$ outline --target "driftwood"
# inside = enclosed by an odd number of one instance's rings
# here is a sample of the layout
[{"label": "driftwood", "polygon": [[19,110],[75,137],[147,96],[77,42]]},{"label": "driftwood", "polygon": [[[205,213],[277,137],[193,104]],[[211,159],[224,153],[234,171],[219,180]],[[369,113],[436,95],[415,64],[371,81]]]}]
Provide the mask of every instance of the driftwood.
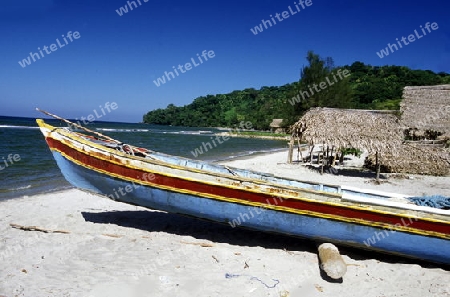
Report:
[{"label": "driftwood", "polygon": [[347,266],[340,254],[336,246],[330,243],[322,243],[318,248],[319,256],[321,263],[321,267],[325,272],[328,276],[334,279],[338,279],[342,278],[345,274],[347,270]]},{"label": "driftwood", "polygon": [[213,254],[212,257],[218,264],[220,262],[217,257],[216,258]]},{"label": "driftwood", "polygon": [[197,245],[203,247],[214,247],[214,245],[209,243],[203,243],[187,242],[181,241],[181,243],[186,244]]},{"label": "driftwood", "polygon": [[121,238],[122,236],[123,235],[111,234],[103,233],[102,235],[104,236],[116,238]]},{"label": "driftwood", "polygon": [[27,231],[35,231],[47,233],[60,233],[67,234],[71,233],[69,231],[61,230],[56,230],[46,229],[41,227],[33,226],[24,226],[12,223],[9,225],[13,228],[14,228]]}]

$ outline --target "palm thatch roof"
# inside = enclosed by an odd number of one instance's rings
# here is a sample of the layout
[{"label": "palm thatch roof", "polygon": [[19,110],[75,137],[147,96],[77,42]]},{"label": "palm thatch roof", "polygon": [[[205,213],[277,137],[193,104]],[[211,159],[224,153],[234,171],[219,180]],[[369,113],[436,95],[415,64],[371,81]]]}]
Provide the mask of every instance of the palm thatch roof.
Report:
[{"label": "palm thatch roof", "polygon": [[352,109],[317,108],[313,108],[308,111],[299,121],[292,126],[292,130],[294,134],[301,133],[304,140],[312,144],[325,144],[342,148],[350,147],[368,151],[370,153],[378,152],[382,154],[398,149],[403,140],[403,130],[399,123],[398,117],[393,113],[389,111],[356,110]]},{"label": "palm thatch roof", "polygon": [[269,126],[272,128],[278,128],[282,127],[282,125],[283,119],[273,119]]},{"label": "palm thatch roof", "polygon": [[437,85],[435,86],[408,86],[404,88],[403,95],[403,99],[400,106],[400,110],[402,114],[402,123],[406,126],[413,129],[418,129],[420,134],[427,130],[437,131],[450,137],[450,85]]},{"label": "palm thatch roof", "polygon": [[311,144],[324,144],[341,148],[357,148],[369,153],[366,163],[367,167],[374,168],[376,163],[375,153],[378,153],[382,172],[389,172],[436,175],[446,176],[450,174],[450,155],[448,149],[436,147],[428,147],[418,144],[412,144],[404,143],[404,131],[406,127],[393,112],[387,111],[359,110],[324,108],[312,108],[300,120],[291,127],[292,134],[305,140]]},{"label": "palm thatch roof", "polygon": [[[381,171],[389,173],[404,173],[428,175],[441,176],[448,176],[450,173],[450,156],[449,152],[442,148],[436,147],[425,147],[418,144],[403,144],[399,149],[390,154],[384,156],[381,166]],[[376,159],[375,155],[369,155],[365,161],[365,166],[371,169],[375,170]]]}]

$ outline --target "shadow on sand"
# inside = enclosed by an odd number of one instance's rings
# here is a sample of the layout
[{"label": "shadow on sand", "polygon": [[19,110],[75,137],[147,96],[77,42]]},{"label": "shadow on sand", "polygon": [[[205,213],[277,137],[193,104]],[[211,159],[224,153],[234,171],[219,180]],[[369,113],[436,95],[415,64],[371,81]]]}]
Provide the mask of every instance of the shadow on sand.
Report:
[{"label": "shadow on sand", "polygon": [[[226,243],[232,245],[254,247],[262,247],[268,249],[279,249],[281,250],[307,252],[317,254],[317,246],[322,242],[316,242],[308,239],[292,237],[240,228],[233,228],[229,225],[217,223],[185,216],[163,212],[138,210],[134,211],[85,212],[81,212],[85,220],[93,223],[102,224],[113,224],[124,227],[137,229],[149,232],[164,232],[181,236],[191,236],[199,240],[206,240],[218,243]],[[375,259],[383,262],[392,263],[402,263],[417,264],[423,267],[434,268],[441,268],[450,271],[450,265],[435,265],[428,262],[384,254],[371,251],[367,251],[338,245],[338,247],[342,255],[346,255],[355,260]]]},{"label": "shadow on sand", "polygon": [[[330,174],[343,176],[348,177],[357,177],[371,179],[375,179],[376,177],[376,173],[366,169],[356,168],[340,168],[328,166],[324,166],[324,174]],[[306,164],[302,165],[304,166],[310,170],[320,173],[321,171],[321,167],[316,165],[313,165]],[[385,174],[380,174],[380,180],[387,180],[388,178]]]}]

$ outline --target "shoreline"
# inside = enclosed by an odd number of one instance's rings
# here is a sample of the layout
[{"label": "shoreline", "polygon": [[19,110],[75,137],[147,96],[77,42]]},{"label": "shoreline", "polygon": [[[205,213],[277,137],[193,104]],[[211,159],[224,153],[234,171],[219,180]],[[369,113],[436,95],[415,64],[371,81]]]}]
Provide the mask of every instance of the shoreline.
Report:
[{"label": "shoreline", "polygon": [[272,154],[281,152],[286,150],[286,148],[279,148],[277,149],[272,149],[268,151],[262,151],[254,152],[243,155],[238,156],[234,156],[224,159],[218,159],[211,162],[211,163],[216,164],[224,164],[230,162],[242,160],[247,160],[259,157],[270,155]]},{"label": "shoreline", "polygon": [[[421,261],[340,246],[338,247],[347,266],[347,272],[341,282],[331,281],[323,276],[319,266],[316,244],[310,240],[247,230],[207,221],[126,204],[76,189],[68,189],[56,192],[23,197],[0,202],[0,231],[3,236],[0,242],[0,296],[42,297],[79,296],[99,297],[150,296],[256,296],[283,297],[316,296],[329,297],[342,296],[359,297],[363,291],[366,297],[391,296],[449,296],[450,267]],[[354,186],[358,184],[382,190],[386,187],[404,193],[412,190],[413,186],[428,191],[444,186],[448,188],[449,178],[432,177],[428,180],[412,179],[396,179],[378,186],[367,182],[371,177],[360,176],[322,175],[300,164],[286,164],[287,152],[283,151],[227,161],[221,164],[271,173],[297,179],[313,179],[317,182],[346,180]],[[40,227],[50,232],[27,231],[12,228],[10,224]]]},{"label": "shoreline", "polygon": [[[37,196],[38,195],[44,195],[62,192],[67,191],[69,191],[76,188],[71,185],[67,182],[68,186],[61,187],[54,189],[41,191],[31,192],[24,194],[19,194],[16,196],[12,195],[4,198],[0,198],[0,204],[1,206],[1,202],[10,200]],[[8,192],[9,195],[12,192]]]},{"label": "shoreline", "polygon": [[237,133],[221,132],[220,133],[216,133],[213,135],[218,136],[238,137],[243,138],[251,138],[262,139],[273,140],[288,141],[292,138],[291,137],[290,135],[283,136],[257,135],[249,135]]}]

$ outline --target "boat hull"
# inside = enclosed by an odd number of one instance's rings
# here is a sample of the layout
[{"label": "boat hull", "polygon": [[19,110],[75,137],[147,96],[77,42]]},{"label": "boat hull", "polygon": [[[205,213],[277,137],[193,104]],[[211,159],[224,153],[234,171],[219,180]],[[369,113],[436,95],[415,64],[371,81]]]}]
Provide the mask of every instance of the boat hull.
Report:
[{"label": "boat hull", "polygon": [[[446,239],[360,224],[335,220],[328,218],[304,214],[291,213],[276,209],[276,207],[266,208],[259,206],[245,205],[235,202],[225,201],[177,191],[175,186],[173,190],[153,187],[145,183],[131,182],[117,175],[113,176],[107,172],[95,170],[69,158],[59,151],[54,149],[52,153],[62,173],[71,184],[78,188],[103,195],[115,200],[159,210],[191,216],[227,224],[231,227],[242,227],[323,241],[389,253],[441,263],[450,264],[450,241]],[[415,219],[403,220],[404,228],[415,223]],[[272,205],[277,204],[277,197],[273,197]],[[143,176],[149,173],[142,171]]]}]

